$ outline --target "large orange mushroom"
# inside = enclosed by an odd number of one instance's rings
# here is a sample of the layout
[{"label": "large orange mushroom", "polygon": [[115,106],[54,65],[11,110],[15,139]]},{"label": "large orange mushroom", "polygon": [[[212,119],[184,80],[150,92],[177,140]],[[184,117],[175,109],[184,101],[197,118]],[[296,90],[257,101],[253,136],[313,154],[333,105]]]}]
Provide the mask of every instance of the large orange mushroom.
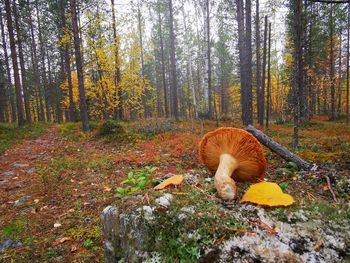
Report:
[{"label": "large orange mushroom", "polygon": [[242,182],[246,181],[253,182],[257,182],[262,181],[265,175],[267,163],[261,145],[256,138],[244,130],[236,128],[220,128],[216,130],[208,133],[202,138],[199,144],[199,155],[201,160],[210,171],[214,174],[214,183],[220,197],[225,200],[232,200],[236,198],[237,194],[237,187],[236,182]]}]

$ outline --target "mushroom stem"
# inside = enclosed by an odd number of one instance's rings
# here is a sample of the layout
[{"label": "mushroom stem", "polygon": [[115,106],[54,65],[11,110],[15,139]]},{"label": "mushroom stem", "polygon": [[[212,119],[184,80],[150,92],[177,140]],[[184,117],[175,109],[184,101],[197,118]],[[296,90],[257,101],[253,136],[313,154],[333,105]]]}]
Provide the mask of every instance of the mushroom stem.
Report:
[{"label": "mushroom stem", "polygon": [[232,173],[238,168],[239,164],[238,162],[232,155],[228,154],[221,154],[220,157],[220,162],[214,178],[214,183],[220,197],[225,200],[231,200],[235,199],[237,190],[237,187],[235,182],[231,177]]}]

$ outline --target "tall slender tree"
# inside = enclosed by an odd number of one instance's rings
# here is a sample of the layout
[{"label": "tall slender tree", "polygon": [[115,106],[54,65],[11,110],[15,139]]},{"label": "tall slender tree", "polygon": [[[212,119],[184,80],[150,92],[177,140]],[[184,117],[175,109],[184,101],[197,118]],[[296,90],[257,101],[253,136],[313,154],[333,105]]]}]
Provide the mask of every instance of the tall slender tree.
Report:
[{"label": "tall slender tree", "polygon": [[10,0],[5,0],[5,7],[7,19],[7,25],[10,42],[11,55],[12,61],[13,70],[15,85],[16,97],[17,111],[17,115],[18,125],[21,129],[22,128],[24,124],[23,111],[23,104],[22,91],[19,73],[19,68],[17,59],[16,40],[14,34],[11,5]]},{"label": "tall slender tree", "polygon": [[267,90],[266,107],[266,128],[269,128],[269,122],[271,107],[271,23],[269,23],[268,43],[268,73],[267,86]]},{"label": "tall slender tree", "polygon": [[178,105],[177,74],[176,66],[175,45],[174,21],[173,12],[174,12],[173,8],[173,4],[172,0],[168,0],[169,8],[169,18],[170,48],[170,68],[171,84],[172,96],[171,100],[172,106],[172,113],[176,120],[179,120]]},{"label": "tall slender tree", "polygon": [[83,127],[83,131],[87,132],[88,131],[90,130],[89,126],[89,122],[87,108],[86,98],[85,93],[84,80],[82,60],[82,56],[80,48],[81,44],[81,40],[79,34],[78,22],[77,13],[77,1],[75,0],[70,0],[70,7],[71,11],[72,23],[74,42],[75,52],[76,64],[78,79],[79,96],[80,102],[80,112],[82,120]]},{"label": "tall slender tree", "polygon": [[238,33],[239,59],[240,57],[240,71],[241,93],[242,120],[244,125],[252,124],[253,120],[252,107],[252,57],[251,34],[251,0],[245,0],[245,13],[244,8],[243,0],[236,0],[237,11]]},{"label": "tall slender tree", "polygon": [[261,95],[262,91],[261,82],[261,68],[260,47],[260,20],[259,13],[260,15],[259,6],[259,0],[256,0],[256,13],[255,24],[255,28],[256,38],[255,36],[256,44],[256,90],[257,110],[258,122],[262,127],[263,123],[263,120],[261,120],[261,106],[262,100]]},{"label": "tall slender tree", "polygon": [[3,20],[1,4],[0,7],[0,21],[2,40],[2,44],[4,56],[4,61],[6,69],[6,76],[7,84],[6,97],[7,97],[11,107],[11,120],[14,124],[16,121],[16,107],[13,95],[12,88],[12,82],[10,69],[9,62],[9,58],[7,49],[7,45],[5,33],[5,29]]}]

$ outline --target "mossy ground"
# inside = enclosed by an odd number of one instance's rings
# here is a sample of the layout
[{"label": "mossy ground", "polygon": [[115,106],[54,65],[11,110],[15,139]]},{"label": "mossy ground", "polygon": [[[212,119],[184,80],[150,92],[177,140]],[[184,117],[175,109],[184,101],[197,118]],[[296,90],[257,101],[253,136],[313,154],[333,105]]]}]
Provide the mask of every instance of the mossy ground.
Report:
[{"label": "mossy ground", "polygon": [[[243,234],[227,229],[252,230],[252,225],[240,218],[231,217],[233,210],[243,206],[236,202],[228,208],[217,197],[212,181],[206,180],[210,175],[199,162],[197,154],[198,143],[203,133],[216,128],[215,122],[205,122],[203,131],[200,123],[184,122],[175,123],[152,120],[147,126],[134,123],[123,123],[130,138],[118,139],[105,138],[97,135],[98,124],[93,125],[94,130],[86,135],[79,131],[80,124],[64,124],[57,127],[50,139],[53,143],[45,149],[45,157],[30,160],[28,156],[9,151],[12,161],[25,161],[37,168],[37,172],[29,177],[20,171],[14,176],[27,180],[17,184],[15,178],[11,187],[2,184],[0,226],[2,230],[1,239],[12,238],[20,240],[24,246],[8,250],[0,256],[4,260],[24,261],[33,258],[40,261],[80,262],[86,260],[103,262],[103,248],[99,217],[104,207],[110,204],[124,202],[117,196],[117,189],[130,171],[142,169],[146,166],[157,167],[153,177],[161,179],[168,174],[190,174],[198,176],[198,184],[192,185],[187,183],[177,188],[166,190],[173,194],[174,200],[169,209],[157,211],[158,228],[154,228],[154,236],[164,242],[157,242],[157,248],[170,262],[180,258],[186,261],[196,261],[203,253],[203,246],[214,247],[231,236]],[[333,189],[337,195],[338,203],[334,202],[323,176],[297,171],[282,159],[265,149],[266,156],[269,164],[267,178],[280,184],[286,192],[292,194],[296,200],[296,204],[288,208],[266,209],[269,215],[282,221],[288,219],[288,215],[301,209],[308,210],[313,217],[342,222],[349,219],[349,207],[345,204],[349,201],[350,163],[346,157],[350,155],[350,128],[343,123],[336,123],[325,121],[316,121],[300,130],[300,147],[297,152],[302,157],[321,166],[325,165],[338,171],[336,179],[331,177]],[[290,148],[293,128],[289,124],[273,125],[265,132],[282,144]],[[151,202],[162,194],[151,190],[152,184],[132,194],[146,196]],[[196,214],[187,216],[182,222],[175,215],[182,213],[181,209],[192,206],[196,207]],[[31,195],[30,200],[18,207],[14,207],[14,202],[26,195]],[[219,125],[241,127],[235,122],[223,122]],[[241,184],[240,194],[241,196],[250,184]],[[140,204],[124,203],[129,209]],[[12,168],[8,166],[2,166],[1,172]],[[192,233],[192,238],[185,237],[183,233]],[[53,228],[58,221],[62,227]],[[176,132],[170,129],[176,124]],[[143,198],[143,202],[148,203],[147,198]],[[157,127],[150,125],[157,122]],[[8,161],[3,157],[2,162]]]}]

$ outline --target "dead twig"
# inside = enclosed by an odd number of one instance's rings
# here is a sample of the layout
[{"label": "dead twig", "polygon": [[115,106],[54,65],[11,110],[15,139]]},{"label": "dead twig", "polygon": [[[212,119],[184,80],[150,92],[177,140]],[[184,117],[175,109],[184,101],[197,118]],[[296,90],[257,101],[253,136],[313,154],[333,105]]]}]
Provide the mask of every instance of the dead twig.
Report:
[{"label": "dead twig", "polygon": [[224,226],[226,227],[223,227],[227,230],[240,233],[252,233],[256,234],[257,232],[255,230],[243,229],[236,229]]},{"label": "dead twig", "polygon": [[253,220],[251,220],[250,223],[256,226],[261,228],[266,231],[269,232],[270,235],[277,235],[278,233],[277,231],[265,223]]},{"label": "dead twig", "polygon": [[[338,201],[334,192],[332,188],[331,183],[329,176],[325,175],[323,175],[323,176],[326,180],[328,188],[332,195],[334,201],[337,202],[338,202]],[[333,171],[332,174],[333,177],[335,177],[335,173],[337,172]]]}]

